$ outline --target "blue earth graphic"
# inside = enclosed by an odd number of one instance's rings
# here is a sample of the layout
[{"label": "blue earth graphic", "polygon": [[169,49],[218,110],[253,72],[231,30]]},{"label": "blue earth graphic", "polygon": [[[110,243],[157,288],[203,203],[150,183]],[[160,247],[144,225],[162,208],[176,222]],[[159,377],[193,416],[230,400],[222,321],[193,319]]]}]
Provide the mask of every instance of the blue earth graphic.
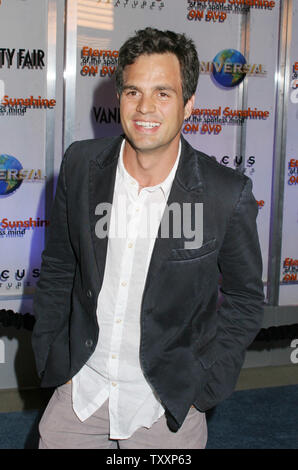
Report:
[{"label": "blue earth graphic", "polygon": [[[20,187],[21,183],[22,183],[22,179],[19,180],[12,177],[9,180],[6,176],[7,175],[6,170],[15,170],[19,171],[23,168],[21,164],[15,157],[5,154],[0,154],[0,196],[5,196],[10,194]],[[3,174],[5,177],[3,179]]]},{"label": "blue earth graphic", "polygon": [[[217,83],[224,87],[229,88],[234,87],[240,84],[244,79],[246,74],[239,71],[237,71],[230,73],[225,72],[224,67],[225,64],[232,64],[230,65],[241,64],[241,66],[246,65],[246,60],[242,54],[238,51],[233,49],[226,49],[221,51],[217,54],[213,60],[213,76]],[[218,64],[216,67],[214,63]]]}]

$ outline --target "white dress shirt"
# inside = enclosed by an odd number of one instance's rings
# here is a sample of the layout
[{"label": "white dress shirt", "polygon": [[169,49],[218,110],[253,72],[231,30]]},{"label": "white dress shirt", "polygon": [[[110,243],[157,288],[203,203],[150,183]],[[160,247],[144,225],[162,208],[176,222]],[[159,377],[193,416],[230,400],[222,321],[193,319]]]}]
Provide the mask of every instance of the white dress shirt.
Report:
[{"label": "white dress shirt", "polygon": [[137,429],[143,426],[149,428],[164,413],[164,409],[142,372],[139,358],[140,336],[140,313],[143,292],[153,248],[163,211],[165,207],[178,164],[181,148],[180,143],[178,156],[172,169],[166,179],[158,185],[144,188],[139,191],[139,184],[126,170],[123,163],[124,140],[122,144],[117,168],[104,276],[102,288],[98,296],[97,313],[99,328],[99,337],[96,349],[88,361],[72,380],[72,389],[73,409],[80,420],[84,421],[90,416],[108,399],[109,403],[110,439],[122,439],[130,437]]}]

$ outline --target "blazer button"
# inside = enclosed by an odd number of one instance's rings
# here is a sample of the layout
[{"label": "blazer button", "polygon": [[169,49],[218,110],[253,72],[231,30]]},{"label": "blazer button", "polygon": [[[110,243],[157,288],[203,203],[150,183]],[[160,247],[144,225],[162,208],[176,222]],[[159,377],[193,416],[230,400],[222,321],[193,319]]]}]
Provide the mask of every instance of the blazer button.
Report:
[{"label": "blazer button", "polygon": [[93,341],[92,339],[88,339],[85,341],[85,345],[87,348],[91,348],[93,345]]},{"label": "blazer button", "polygon": [[92,298],[92,291],[91,290],[87,290],[87,294],[86,292],[88,298]]}]

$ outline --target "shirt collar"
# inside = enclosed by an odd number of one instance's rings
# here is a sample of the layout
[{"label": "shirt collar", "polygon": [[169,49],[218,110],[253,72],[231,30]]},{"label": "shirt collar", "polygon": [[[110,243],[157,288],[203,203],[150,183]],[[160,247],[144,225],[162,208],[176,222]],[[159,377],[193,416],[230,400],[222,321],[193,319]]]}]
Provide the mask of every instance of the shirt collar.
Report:
[{"label": "shirt collar", "polygon": [[[168,198],[169,194],[175,175],[178,166],[181,153],[181,141],[180,139],[177,157],[173,166],[170,172],[166,178],[160,183],[154,186],[143,188],[150,192],[152,192],[160,188],[166,200]],[[126,169],[124,165],[123,158],[123,154],[125,142],[124,138],[121,145],[119,158],[118,163],[118,169],[120,177],[122,178],[125,184],[134,185],[137,187],[140,186],[136,179],[131,176]]]}]

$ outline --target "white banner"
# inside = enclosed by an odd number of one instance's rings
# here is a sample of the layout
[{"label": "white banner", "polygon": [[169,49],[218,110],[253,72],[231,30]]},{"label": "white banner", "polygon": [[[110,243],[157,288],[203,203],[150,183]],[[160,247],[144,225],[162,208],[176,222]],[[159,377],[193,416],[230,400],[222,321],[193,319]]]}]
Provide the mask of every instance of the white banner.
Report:
[{"label": "white banner", "polygon": [[283,225],[282,236],[280,291],[279,301],[280,305],[298,305],[298,299],[298,208],[297,204],[298,200],[298,135],[297,131],[298,125],[298,32],[297,28],[298,14],[298,7],[297,2],[293,1],[292,34],[291,47],[289,53],[290,73],[290,77],[288,103],[287,126],[286,155],[284,195]]},{"label": "white banner", "polygon": [[43,248],[45,226],[49,224],[44,215],[45,196],[45,118],[46,110],[53,110],[57,102],[52,97],[46,96],[47,72],[47,3],[36,0],[21,1],[17,0],[2,0],[0,7],[0,125],[1,133],[0,154],[0,296],[32,293],[39,274],[41,252]]}]

